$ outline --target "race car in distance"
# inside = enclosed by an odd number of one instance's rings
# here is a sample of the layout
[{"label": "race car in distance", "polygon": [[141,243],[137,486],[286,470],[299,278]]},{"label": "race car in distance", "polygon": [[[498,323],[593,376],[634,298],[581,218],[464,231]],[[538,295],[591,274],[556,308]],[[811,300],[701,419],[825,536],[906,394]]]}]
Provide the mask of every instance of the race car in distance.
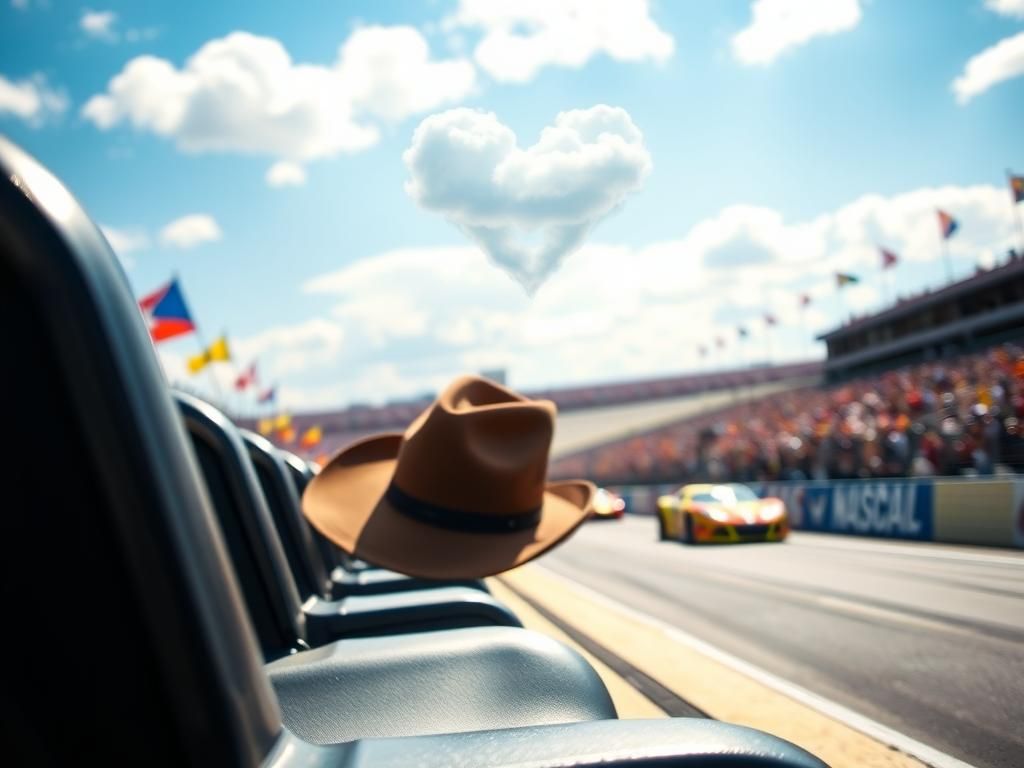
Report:
[{"label": "race car in distance", "polygon": [[682,486],[677,493],[660,496],[657,501],[660,540],[673,539],[693,544],[704,542],[783,541],[789,533],[787,511],[783,502],[777,498],[760,498],[747,486],[736,483],[724,484],[691,484]]},{"label": "race car in distance", "polygon": [[625,503],[624,499],[615,493],[605,488],[598,488],[593,498],[590,516],[591,519],[619,519],[623,517],[625,510]]}]

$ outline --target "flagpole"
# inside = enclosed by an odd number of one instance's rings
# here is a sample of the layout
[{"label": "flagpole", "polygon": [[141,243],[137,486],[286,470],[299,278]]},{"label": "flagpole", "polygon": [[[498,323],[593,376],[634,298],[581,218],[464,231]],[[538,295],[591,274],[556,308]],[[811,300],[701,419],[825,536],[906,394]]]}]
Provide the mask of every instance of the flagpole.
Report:
[{"label": "flagpole", "polygon": [[809,359],[810,352],[809,345],[809,338],[806,325],[806,305],[801,296],[800,317],[800,322],[803,351],[805,360]]},{"label": "flagpole", "polygon": [[1024,257],[1024,225],[1022,225],[1020,210],[1020,205],[1016,197],[1016,193],[1013,187],[1013,177],[1014,175],[1010,169],[1006,169],[1006,173],[1011,189],[1011,205],[1013,209],[1014,217],[1018,236],[1020,241],[1021,251],[1021,256]]}]

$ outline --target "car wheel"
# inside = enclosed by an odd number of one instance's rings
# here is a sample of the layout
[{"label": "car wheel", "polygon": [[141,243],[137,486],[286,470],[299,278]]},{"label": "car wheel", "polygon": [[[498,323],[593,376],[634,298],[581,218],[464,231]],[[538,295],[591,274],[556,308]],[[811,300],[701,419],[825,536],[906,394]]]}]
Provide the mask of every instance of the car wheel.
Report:
[{"label": "car wheel", "polygon": [[684,518],[683,533],[681,540],[686,543],[691,545],[696,543],[694,535],[694,528],[693,517],[689,514],[685,514]]},{"label": "car wheel", "polygon": [[657,514],[658,519],[659,537],[659,541],[664,541],[668,539],[667,531],[666,529],[664,517],[660,510],[659,510]]}]

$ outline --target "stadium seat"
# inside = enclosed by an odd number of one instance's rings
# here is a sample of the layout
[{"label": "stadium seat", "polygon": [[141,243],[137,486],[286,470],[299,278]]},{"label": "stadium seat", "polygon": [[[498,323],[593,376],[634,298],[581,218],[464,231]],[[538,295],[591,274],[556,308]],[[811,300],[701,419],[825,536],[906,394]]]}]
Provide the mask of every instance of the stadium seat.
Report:
[{"label": "stadium seat", "polygon": [[[244,596],[254,619],[266,659],[270,660],[306,647],[315,647],[340,638],[478,626],[522,626],[514,613],[489,595],[478,590],[455,586],[386,595],[357,596],[334,600],[328,598],[326,571],[299,535],[303,529],[278,506],[280,516],[275,519],[260,484],[259,475],[240,432],[225,415],[207,403],[184,393],[174,393],[192,441],[234,564],[239,571]],[[279,459],[271,458],[273,471],[266,474],[269,491],[280,494],[291,491]]]},{"label": "stadium seat", "polygon": [[[516,628],[459,629],[448,647],[439,632],[393,638],[370,659],[371,640],[354,641],[358,666],[366,675],[347,687],[353,697],[311,715],[324,724],[374,715],[349,742],[317,746],[285,726],[192,450],[123,273],[102,235],[54,176],[0,137],[0,320],[9,330],[4,351],[20,364],[16,374],[0,377],[0,394],[9,405],[7,436],[18,448],[4,465],[5,499],[18,514],[0,515],[0,567],[7,616],[18,624],[0,635],[7,666],[0,701],[5,763],[64,767],[96,754],[106,764],[240,768],[318,766],[553,766],[736,765],[820,768],[822,763],[787,742],[744,728],[697,720],[566,722],[589,720],[603,709],[579,686],[571,696],[562,687],[573,663],[584,674],[583,660],[556,653],[557,644]],[[452,670],[443,701],[417,735],[386,739],[389,721],[416,722],[396,701],[406,691],[431,690],[430,658],[436,670]],[[484,650],[515,665],[540,647],[550,660],[549,680],[508,678],[517,670],[483,665],[461,679],[458,659],[480,659]],[[57,602],[72,574],[76,599]],[[498,730],[470,731],[472,723],[487,723]],[[493,686],[501,703],[480,698]],[[312,654],[340,653],[341,644]],[[409,669],[426,673],[424,677],[404,676]],[[431,649],[419,654],[417,637]],[[65,568],[50,568],[56,554]]]}]

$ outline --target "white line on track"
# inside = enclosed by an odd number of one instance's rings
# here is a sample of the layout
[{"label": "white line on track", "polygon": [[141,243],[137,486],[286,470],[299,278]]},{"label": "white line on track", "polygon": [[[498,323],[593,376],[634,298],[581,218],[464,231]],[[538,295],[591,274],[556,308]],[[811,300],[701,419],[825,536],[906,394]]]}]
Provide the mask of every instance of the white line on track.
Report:
[{"label": "white line on track", "polygon": [[887,540],[877,541],[853,541],[841,536],[802,532],[795,532],[799,535],[792,537],[791,543],[804,547],[840,549],[886,554],[895,554],[921,558],[978,563],[992,565],[1007,565],[1024,568],[1024,556],[976,554],[947,550],[942,545],[930,547],[928,542],[916,547],[891,543]]},{"label": "white line on track", "polygon": [[822,696],[781,678],[759,667],[730,654],[664,621],[615,600],[571,578],[558,573],[540,564],[534,564],[548,575],[562,582],[595,602],[625,614],[638,621],[658,629],[674,640],[758,682],[831,718],[917,759],[934,768],[974,768],[973,766]]}]

